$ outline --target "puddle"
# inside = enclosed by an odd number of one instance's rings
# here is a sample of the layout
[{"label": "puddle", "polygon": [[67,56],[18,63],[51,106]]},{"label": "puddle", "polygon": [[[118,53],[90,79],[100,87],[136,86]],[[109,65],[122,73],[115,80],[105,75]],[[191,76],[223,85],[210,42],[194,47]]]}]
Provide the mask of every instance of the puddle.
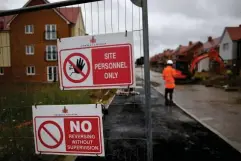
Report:
[{"label": "puddle", "polygon": [[152,86],[157,87],[161,85],[160,83],[155,82],[151,81],[151,85],[154,85]]},{"label": "puddle", "polygon": [[131,126],[133,127],[129,126],[130,127],[119,127],[113,128],[113,131],[118,132],[124,133],[122,132],[129,133],[133,133],[144,134],[144,130],[143,127]]}]

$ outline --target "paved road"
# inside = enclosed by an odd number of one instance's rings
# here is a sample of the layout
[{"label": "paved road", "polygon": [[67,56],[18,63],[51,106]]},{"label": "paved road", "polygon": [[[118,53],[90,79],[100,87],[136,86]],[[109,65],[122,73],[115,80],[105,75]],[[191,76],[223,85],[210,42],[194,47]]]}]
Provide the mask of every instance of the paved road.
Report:
[{"label": "paved road", "polygon": [[[221,160],[229,160],[236,161],[241,160],[241,155],[226,143],[193,119],[184,113],[183,111],[176,107],[172,109],[167,109],[164,105],[164,98],[160,93],[152,88],[151,93],[153,129],[154,155],[154,161],[173,161],[177,160],[194,161],[205,161],[210,160],[214,161]],[[143,88],[137,88],[141,95],[134,97],[116,96],[109,108],[109,112],[104,121],[104,130],[106,154],[106,158],[88,157],[76,159],[82,161],[82,160],[87,161],[105,160],[112,161],[146,161],[145,120],[144,92]],[[138,82],[139,86],[140,82]],[[132,103],[136,102],[136,104]]]},{"label": "paved road", "polygon": [[[193,116],[218,134],[224,139],[241,152],[241,104],[236,102],[239,98],[241,101],[241,93],[235,92],[229,93],[224,91],[220,89],[212,88],[207,88],[203,86],[199,85],[184,85],[182,86],[177,86],[175,91],[174,98],[175,102],[182,108]],[[163,82],[161,78],[160,79],[160,74],[155,72],[151,72],[151,81],[160,84],[154,88],[163,94],[164,89]],[[136,75],[143,78],[143,70],[137,67],[136,71]]]}]

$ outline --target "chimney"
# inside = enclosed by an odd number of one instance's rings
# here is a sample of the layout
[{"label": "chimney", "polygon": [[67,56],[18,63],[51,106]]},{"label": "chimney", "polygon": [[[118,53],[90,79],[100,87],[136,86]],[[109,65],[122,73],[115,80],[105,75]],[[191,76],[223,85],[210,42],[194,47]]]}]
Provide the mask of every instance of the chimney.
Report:
[{"label": "chimney", "polygon": [[189,46],[191,46],[193,44],[192,41],[189,41]]},{"label": "chimney", "polygon": [[241,27],[241,24],[238,26]]},{"label": "chimney", "polygon": [[213,40],[211,36],[208,37],[208,42],[211,42]]}]

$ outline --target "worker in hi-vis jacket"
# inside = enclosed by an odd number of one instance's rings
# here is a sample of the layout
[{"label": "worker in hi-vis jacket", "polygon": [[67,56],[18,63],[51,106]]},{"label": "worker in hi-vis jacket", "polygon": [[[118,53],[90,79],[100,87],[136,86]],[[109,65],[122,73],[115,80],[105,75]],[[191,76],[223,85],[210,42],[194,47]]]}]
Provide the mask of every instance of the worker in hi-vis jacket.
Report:
[{"label": "worker in hi-vis jacket", "polygon": [[[171,66],[173,66],[173,62],[172,60],[168,60],[167,62],[167,66],[164,69],[162,74],[163,78],[163,79],[165,82],[165,104],[166,106],[171,105],[172,105],[173,101],[173,94],[175,86],[175,78],[174,78],[176,74],[176,72],[174,68]],[[169,98],[168,100],[168,96],[169,94]]]}]

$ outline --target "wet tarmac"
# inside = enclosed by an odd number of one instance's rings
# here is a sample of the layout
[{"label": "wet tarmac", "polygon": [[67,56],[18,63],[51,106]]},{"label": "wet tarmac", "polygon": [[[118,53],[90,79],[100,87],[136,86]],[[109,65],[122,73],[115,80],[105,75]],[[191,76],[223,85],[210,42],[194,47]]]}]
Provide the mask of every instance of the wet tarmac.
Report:
[{"label": "wet tarmac", "polygon": [[[152,88],[151,92],[153,131],[153,149],[154,161],[199,161],[217,161],[221,160],[230,161],[241,161],[241,154],[217,136],[187,115],[177,107],[168,108],[164,106],[164,99],[162,95]],[[139,96],[126,97],[124,96],[116,96],[109,108],[109,114],[105,117],[104,124],[105,148],[106,153],[104,158],[98,157],[80,157],[75,160],[78,161],[97,161],[101,160],[110,161],[146,161],[146,148],[145,125],[144,91],[141,87],[135,90],[141,93]]]},{"label": "wet tarmac", "polygon": [[[226,92],[222,89],[216,88],[208,88],[202,85],[177,85],[175,89],[174,96],[174,100],[180,107],[180,108],[203,124],[204,126],[209,128],[215,133],[221,137],[234,147],[241,153],[241,105],[238,100],[241,100],[241,92]],[[164,94],[164,83],[159,73],[151,71],[151,81],[155,82],[160,84],[160,86],[153,86],[159,93]],[[137,77],[143,78],[143,70],[136,68],[135,72]]]}]

